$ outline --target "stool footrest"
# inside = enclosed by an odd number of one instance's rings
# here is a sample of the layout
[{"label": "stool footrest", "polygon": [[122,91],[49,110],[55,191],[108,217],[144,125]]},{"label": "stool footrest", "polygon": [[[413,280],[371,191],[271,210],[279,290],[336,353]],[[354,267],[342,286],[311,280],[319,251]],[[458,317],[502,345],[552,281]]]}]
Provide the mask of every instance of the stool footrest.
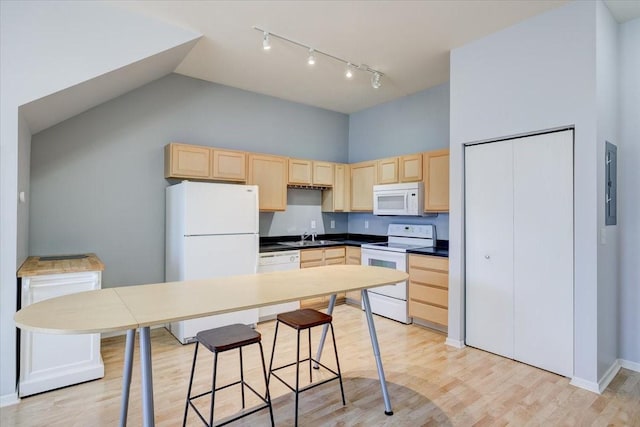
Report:
[{"label": "stool footrest", "polygon": [[[242,411],[237,415],[233,416],[233,417],[220,422],[215,424],[213,427],[220,427],[228,424],[232,422],[259,411],[269,408],[269,404],[265,404],[259,406],[248,409]],[[190,400],[189,404],[203,422],[208,425],[208,423],[194,404]]]},{"label": "stool footrest", "polygon": [[[315,382],[303,387],[298,390],[300,392],[307,390],[316,386],[324,384],[330,381],[336,380],[340,378],[340,376],[337,372],[318,361],[313,358],[300,359],[300,363],[306,362],[310,360],[333,374],[334,376],[330,378],[321,381]],[[274,368],[271,369],[271,374],[291,390],[295,392],[296,390],[277,374],[275,371],[283,369],[292,366],[297,365],[297,362],[293,362],[291,363]]]}]

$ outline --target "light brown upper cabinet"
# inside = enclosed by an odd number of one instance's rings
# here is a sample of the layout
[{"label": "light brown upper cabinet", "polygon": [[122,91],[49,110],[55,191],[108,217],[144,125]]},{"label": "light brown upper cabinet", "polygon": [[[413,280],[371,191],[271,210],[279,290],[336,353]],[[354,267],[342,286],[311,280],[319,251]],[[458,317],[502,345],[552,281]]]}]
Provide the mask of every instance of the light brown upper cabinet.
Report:
[{"label": "light brown upper cabinet", "polygon": [[352,164],[350,165],[351,175],[351,200],[350,207],[351,211],[373,211],[373,186],[376,182],[376,177],[377,161],[368,161]]},{"label": "light brown upper cabinet", "polygon": [[248,184],[258,185],[259,189],[259,205],[260,211],[282,211],[286,210],[287,202],[287,169],[288,162],[286,157],[273,156],[269,155],[249,153],[249,165]]},{"label": "light brown upper cabinet", "polygon": [[307,160],[288,158],[288,168],[289,172],[288,179],[288,184],[297,185],[312,185],[312,160]]},{"label": "light brown upper cabinet", "polygon": [[423,175],[422,154],[417,154],[401,156],[399,159],[399,178],[400,182],[415,182],[422,181]]},{"label": "light brown upper cabinet", "polygon": [[389,158],[377,160],[377,184],[385,184],[398,183],[399,174],[398,161],[398,157]]},{"label": "light brown upper cabinet", "polygon": [[313,177],[312,179],[313,185],[322,186],[332,186],[334,183],[334,164],[329,162],[313,161]]},{"label": "light brown upper cabinet", "polygon": [[424,196],[425,212],[449,212],[449,149],[442,150],[432,151],[423,153],[423,173],[425,197]]},{"label": "light brown upper cabinet", "polygon": [[211,178],[211,148],[178,143],[172,143],[165,146],[165,178],[184,178],[207,179]]},{"label": "light brown upper cabinet", "polygon": [[350,212],[350,166],[347,164],[334,164],[334,180],[333,187],[322,191],[322,212]]},{"label": "light brown upper cabinet", "polygon": [[247,157],[245,152],[228,150],[224,150],[213,148],[212,163],[212,175],[213,179],[220,180],[240,181],[243,182],[247,180]]}]

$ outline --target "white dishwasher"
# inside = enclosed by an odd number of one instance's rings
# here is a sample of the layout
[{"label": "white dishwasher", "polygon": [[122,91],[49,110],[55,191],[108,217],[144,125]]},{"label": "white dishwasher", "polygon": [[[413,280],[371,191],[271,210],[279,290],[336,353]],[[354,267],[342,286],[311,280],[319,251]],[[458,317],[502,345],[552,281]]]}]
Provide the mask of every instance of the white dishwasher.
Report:
[{"label": "white dishwasher", "polygon": [[[270,252],[260,253],[259,256],[258,273],[278,271],[295,270],[300,268],[300,250],[292,251]],[[273,319],[280,313],[295,310],[299,308],[299,301],[285,303],[272,305],[259,308],[259,321],[264,321]]]}]

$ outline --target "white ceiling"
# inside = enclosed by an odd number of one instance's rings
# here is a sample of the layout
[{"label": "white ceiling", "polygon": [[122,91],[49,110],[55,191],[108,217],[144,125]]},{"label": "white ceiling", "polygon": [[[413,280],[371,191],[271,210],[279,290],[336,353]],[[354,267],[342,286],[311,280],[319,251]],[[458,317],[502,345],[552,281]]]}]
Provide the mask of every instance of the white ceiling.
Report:
[{"label": "white ceiling", "polygon": [[[450,50],[562,4],[567,0],[529,1],[507,1],[469,0],[447,1],[422,1],[112,1],[111,5],[128,9],[200,33],[204,36],[174,71],[192,77],[344,113],[351,113],[441,84],[449,80],[449,54]],[[257,26],[357,64],[365,64],[384,73],[381,89],[375,90],[371,87],[369,74],[357,70],[353,80],[344,78],[344,64],[319,56],[316,65],[312,67],[306,64],[307,50],[272,38],[272,49],[266,53],[262,48],[262,34],[253,28]]]}]

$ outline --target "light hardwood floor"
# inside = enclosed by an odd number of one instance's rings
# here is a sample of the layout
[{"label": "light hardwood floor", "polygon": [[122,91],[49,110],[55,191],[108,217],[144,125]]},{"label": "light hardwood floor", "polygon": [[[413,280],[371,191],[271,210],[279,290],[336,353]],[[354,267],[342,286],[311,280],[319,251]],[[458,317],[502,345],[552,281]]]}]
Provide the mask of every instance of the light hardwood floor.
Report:
[{"label": "light hardwood floor", "polygon": [[[348,306],[338,306],[333,314],[347,403],[342,406],[337,382],[331,382],[301,394],[299,422],[303,426],[410,426],[537,425],[554,426],[615,425],[640,426],[640,373],[622,369],[604,393],[599,395],[569,385],[569,379],[472,348],[456,349],[444,345],[445,337],[428,329],[411,325],[407,326],[376,316],[375,320],[394,412],[392,417],[385,416],[365,319],[361,310]],[[124,336],[103,339],[102,347],[106,376],[102,379],[22,399],[19,404],[0,409],[0,426],[113,426],[118,422],[124,343]],[[194,345],[181,346],[165,329],[153,329],[152,336],[156,425],[173,426],[181,424]],[[293,395],[276,380],[272,380],[271,388],[276,425],[293,426]],[[140,383],[137,347],[129,413],[129,426],[141,426]],[[244,351],[246,376],[258,391],[263,391],[257,345]],[[239,409],[240,393],[236,386],[221,392],[216,418],[229,415]],[[211,378],[211,352],[199,351],[195,390],[206,390]],[[237,352],[221,354],[218,383],[235,380],[238,371]],[[275,361],[285,361],[285,356],[294,357],[295,335],[289,328],[281,327]],[[260,323],[257,329],[262,333],[267,365],[271,349],[275,322]],[[262,411],[232,425],[255,426],[269,425],[268,412]],[[322,361],[334,367],[332,346],[327,345]],[[202,425],[191,410],[188,425]],[[320,334],[317,328],[312,335],[314,346]],[[305,379],[307,370],[303,370],[300,375]],[[248,406],[257,401],[248,398]]]}]

